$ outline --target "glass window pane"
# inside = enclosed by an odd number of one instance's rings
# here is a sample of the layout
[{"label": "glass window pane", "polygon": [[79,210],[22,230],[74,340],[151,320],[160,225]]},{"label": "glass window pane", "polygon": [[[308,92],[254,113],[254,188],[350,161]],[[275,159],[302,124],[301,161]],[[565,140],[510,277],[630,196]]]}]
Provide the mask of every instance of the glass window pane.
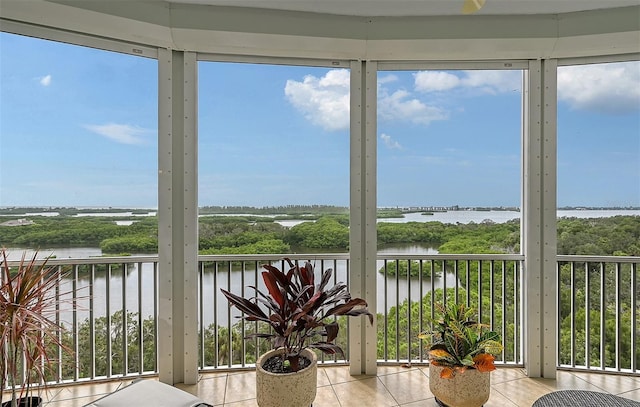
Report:
[{"label": "glass window pane", "polygon": [[640,62],[626,62],[562,67],[558,67],[558,203],[560,207],[640,207]]},{"label": "glass window pane", "polygon": [[574,255],[640,255],[640,246],[633,232],[635,219],[640,212],[640,61],[609,63],[558,67],[558,202],[560,219],[558,225],[558,253]]},{"label": "glass window pane", "polygon": [[[397,209],[405,213],[403,218],[378,219],[382,222],[436,221],[448,224],[489,223],[502,223],[519,218],[520,201],[522,81],[522,71],[492,71],[488,70],[442,71],[387,71],[378,73],[378,206]],[[517,234],[505,247],[495,247],[487,242],[486,247],[460,246],[456,251],[470,253],[480,251],[507,252],[519,250]],[[437,250],[439,245],[435,242],[421,242],[431,250]]]},{"label": "glass window pane", "polygon": [[54,207],[58,206],[95,207],[156,208],[157,201],[157,64],[155,60],[4,33],[0,33],[1,86],[0,163],[0,206]]},{"label": "glass window pane", "polygon": [[199,66],[199,206],[239,206],[266,207],[296,205],[348,205],[349,165],[349,70],[333,70],[321,68],[248,64],[201,62]]}]

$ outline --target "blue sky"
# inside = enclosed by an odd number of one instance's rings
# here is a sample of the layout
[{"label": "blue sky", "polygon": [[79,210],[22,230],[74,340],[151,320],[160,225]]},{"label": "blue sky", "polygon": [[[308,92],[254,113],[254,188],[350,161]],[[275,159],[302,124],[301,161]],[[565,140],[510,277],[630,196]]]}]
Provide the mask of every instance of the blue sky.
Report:
[{"label": "blue sky", "polygon": [[[154,60],[0,33],[0,206],[80,206],[157,207],[157,64]],[[267,206],[291,204],[349,205],[349,73],[347,69],[199,62],[199,204]],[[378,206],[439,205],[485,206],[519,206],[520,194],[521,71],[381,71],[378,75]],[[559,68],[558,145],[558,204],[581,206],[640,206],[640,62],[563,67]]]}]

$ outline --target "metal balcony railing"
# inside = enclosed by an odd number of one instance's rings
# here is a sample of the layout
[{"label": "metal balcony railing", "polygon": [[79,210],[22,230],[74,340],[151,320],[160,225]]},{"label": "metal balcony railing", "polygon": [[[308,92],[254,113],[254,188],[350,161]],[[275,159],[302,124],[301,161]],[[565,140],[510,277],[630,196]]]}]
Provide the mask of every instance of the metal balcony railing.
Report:
[{"label": "metal balcony railing", "polygon": [[[378,363],[423,363],[427,361],[426,346],[416,335],[429,328],[429,321],[435,314],[435,303],[463,302],[475,308],[482,322],[501,334],[506,349],[497,359],[503,365],[522,366],[522,255],[454,255],[378,254],[376,269],[378,292],[374,310],[377,314]],[[51,383],[61,383],[157,374],[157,333],[156,316],[158,312],[158,256],[77,259],[50,259],[49,264],[71,272],[53,294],[62,301],[56,317],[66,329],[63,340],[74,351],[72,357],[58,348],[58,359]],[[558,366],[563,369],[579,369],[640,374],[638,279],[639,257],[558,256]],[[235,308],[230,308],[219,288],[223,288],[242,295],[253,296],[252,286],[262,287],[261,266],[267,262],[286,268],[282,255],[215,255],[199,257],[199,362],[201,370],[220,370],[252,368],[257,357],[270,346],[261,340],[243,339],[248,334],[265,328],[255,323],[244,323]],[[312,262],[317,274],[328,268],[333,269],[333,282],[349,282],[349,254],[287,255],[294,260]],[[348,323],[343,317],[338,342],[346,351],[345,357],[320,358],[320,364],[348,363]]]},{"label": "metal balcony railing", "polygon": [[558,367],[576,370],[594,370],[640,374],[640,350],[637,345],[640,332],[639,274],[640,257],[608,256],[558,256],[557,270],[558,284],[558,355]]},{"label": "metal balcony railing", "polygon": [[431,322],[437,315],[437,304],[463,303],[475,309],[481,322],[500,334],[504,345],[504,352],[495,359],[503,365],[522,366],[521,291],[521,267],[523,255],[463,255],[459,254],[415,255],[378,255],[379,272],[383,276],[378,285],[378,302],[382,301],[384,307],[378,309],[378,360],[382,362],[427,363],[426,344],[417,337],[419,333],[430,329]]}]

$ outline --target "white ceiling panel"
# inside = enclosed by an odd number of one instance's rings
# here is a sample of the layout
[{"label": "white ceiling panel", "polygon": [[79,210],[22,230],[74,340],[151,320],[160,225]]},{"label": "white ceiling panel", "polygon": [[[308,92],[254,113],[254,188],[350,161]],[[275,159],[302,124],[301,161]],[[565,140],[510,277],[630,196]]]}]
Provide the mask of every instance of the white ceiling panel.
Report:
[{"label": "white ceiling panel", "polygon": [[[423,16],[456,15],[460,14],[464,0],[170,0],[174,3],[243,7],[310,12],[355,16]],[[608,8],[614,8],[640,5],[640,0],[486,0],[486,5],[476,14],[489,15],[507,15],[558,14]]]}]

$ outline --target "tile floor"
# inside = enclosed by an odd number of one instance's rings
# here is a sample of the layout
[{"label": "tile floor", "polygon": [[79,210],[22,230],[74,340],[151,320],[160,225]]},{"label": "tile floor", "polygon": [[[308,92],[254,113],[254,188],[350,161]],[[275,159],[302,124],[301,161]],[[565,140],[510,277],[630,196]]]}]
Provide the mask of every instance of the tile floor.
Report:
[{"label": "tile floor", "polygon": [[[429,389],[428,380],[428,367],[417,367],[407,368],[396,366],[379,366],[377,376],[350,376],[346,366],[326,367],[318,369],[318,388],[313,407],[387,406],[400,407],[437,406]],[[527,378],[520,368],[499,368],[492,373],[492,388],[490,400],[484,407],[530,406],[539,397],[554,390],[567,389],[579,389],[611,393],[640,402],[640,377],[635,377],[606,374],[558,371],[557,380]],[[238,372],[202,374],[198,385],[176,385],[180,388],[198,396],[214,406],[227,407],[252,407],[257,406],[255,399],[255,376],[253,372]],[[44,407],[80,407],[131,382],[130,380],[76,385],[51,389]]]}]

